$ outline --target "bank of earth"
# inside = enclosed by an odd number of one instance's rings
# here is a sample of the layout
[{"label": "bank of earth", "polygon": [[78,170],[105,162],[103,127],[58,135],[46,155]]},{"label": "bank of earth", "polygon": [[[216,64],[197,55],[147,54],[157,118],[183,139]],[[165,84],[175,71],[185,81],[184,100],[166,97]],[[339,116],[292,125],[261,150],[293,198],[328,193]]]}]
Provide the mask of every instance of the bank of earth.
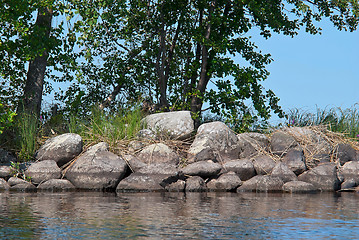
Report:
[{"label": "bank of earth", "polygon": [[15,175],[11,162],[16,162],[15,157],[0,148],[0,189],[7,191],[59,191],[92,190],[98,191],[109,190],[119,192],[167,191],[174,192],[236,191],[308,193],[326,191],[355,191],[359,184],[359,151],[354,143],[344,140],[322,128],[316,127],[288,127],[275,131],[270,136],[258,133],[248,133],[236,134],[222,122],[214,122],[202,124],[195,135],[193,121],[188,111],[152,114],[143,119],[143,124],[147,128],[140,131],[137,139],[129,143],[127,149],[112,153],[107,143],[101,142],[85,149],[80,135],[69,133],[60,135],[47,140],[38,150],[35,155],[35,162],[21,164],[26,180]]}]

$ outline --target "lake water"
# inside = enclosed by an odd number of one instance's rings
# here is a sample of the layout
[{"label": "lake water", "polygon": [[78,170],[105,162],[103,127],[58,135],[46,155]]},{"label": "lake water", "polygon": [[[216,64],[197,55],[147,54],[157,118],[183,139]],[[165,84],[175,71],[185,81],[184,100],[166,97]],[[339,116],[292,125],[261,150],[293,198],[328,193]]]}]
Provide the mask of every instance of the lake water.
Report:
[{"label": "lake water", "polygon": [[359,239],[359,193],[354,193],[292,194],[217,193],[122,193],[117,195],[113,193],[91,192],[57,193],[22,193],[0,192],[0,239]]}]

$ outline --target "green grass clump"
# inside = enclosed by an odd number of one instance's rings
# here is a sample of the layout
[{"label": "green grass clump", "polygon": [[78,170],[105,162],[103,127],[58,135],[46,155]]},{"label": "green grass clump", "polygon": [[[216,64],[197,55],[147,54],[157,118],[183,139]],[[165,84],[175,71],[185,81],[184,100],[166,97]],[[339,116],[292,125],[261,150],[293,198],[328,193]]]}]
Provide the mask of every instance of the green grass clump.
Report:
[{"label": "green grass clump", "polygon": [[105,141],[111,146],[115,146],[118,141],[125,140],[129,140],[133,139],[141,128],[141,121],[143,117],[143,114],[140,108],[136,107],[119,111],[115,113],[106,112],[94,107],[89,117],[83,118],[79,118],[72,115],[69,119],[69,132],[76,133],[83,137],[86,141],[94,142]]},{"label": "green grass clump", "polygon": [[358,139],[359,135],[359,105],[355,104],[353,107],[345,109],[339,108],[341,107],[323,109],[317,108],[316,112],[313,113],[304,111],[300,109],[294,109],[289,111],[288,116],[288,125],[293,126],[297,126],[301,127],[305,126],[309,126],[326,125],[330,131],[337,132],[345,134],[349,138]]},{"label": "green grass clump", "polygon": [[20,159],[24,161],[31,160],[33,157],[37,147],[37,139],[39,126],[39,122],[38,119],[33,115],[24,113],[19,116],[19,117],[17,121],[17,126],[19,137],[19,145],[20,149],[18,154],[19,158]]}]

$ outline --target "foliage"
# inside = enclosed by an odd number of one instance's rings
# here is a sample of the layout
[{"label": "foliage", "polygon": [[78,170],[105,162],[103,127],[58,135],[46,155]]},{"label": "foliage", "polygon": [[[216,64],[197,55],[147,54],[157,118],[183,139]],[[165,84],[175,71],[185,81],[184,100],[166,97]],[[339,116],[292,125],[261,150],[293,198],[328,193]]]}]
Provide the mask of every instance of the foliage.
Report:
[{"label": "foliage", "polygon": [[2,134],[4,130],[9,128],[12,126],[14,119],[14,118],[16,115],[17,114],[10,109],[6,107],[2,104],[0,102],[0,135]]},{"label": "foliage", "polygon": [[31,182],[31,177],[27,176],[26,175],[24,171],[21,167],[21,163],[19,162],[11,162],[11,166],[10,166],[12,173],[11,171],[11,176],[19,178],[21,178],[26,181]]},{"label": "foliage", "polygon": [[317,108],[316,112],[312,113],[298,109],[293,109],[289,111],[288,116],[288,125],[293,126],[306,126],[327,125],[328,129],[334,132],[338,132],[343,133],[348,137],[354,139],[358,139],[359,133],[359,110],[357,104],[350,108],[344,109],[339,107],[335,108],[323,109]]},{"label": "foliage", "polygon": [[[131,1],[121,0],[116,1],[100,0],[87,1],[81,0],[56,1],[38,0],[26,2],[19,0],[0,2],[0,6],[5,10],[0,12],[0,77],[3,81],[0,96],[2,102],[14,106],[21,97],[26,80],[26,67],[36,57],[48,50],[46,88],[44,93],[51,91],[51,85],[54,81],[67,83],[71,85],[65,92],[55,92],[56,98],[64,104],[64,114],[88,116],[91,112],[91,106],[97,106],[104,111],[125,109],[135,101],[147,99],[157,105],[160,111],[177,110],[191,110],[197,124],[200,120],[203,104],[207,103],[211,112],[224,119],[238,131],[248,130],[253,123],[268,119],[273,112],[282,117],[284,113],[278,105],[279,98],[270,90],[265,90],[261,84],[269,75],[266,67],[272,60],[269,54],[262,53],[251,39],[256,29],[265,38],[269,38],[274,32],[294,37],[302,27],[311,34],[321,33],[314,23],[328,17],[338,29],[354,31],[357,27],[359,6],[358,1],[338,1],[318,0],[312,1],[290,0],[284,1],[184,0],[135,0]],[[45,29],[39,28],[36,24],[34,17],[44,7],[51,9],[54,19],[50,36],[43,39]]]}]

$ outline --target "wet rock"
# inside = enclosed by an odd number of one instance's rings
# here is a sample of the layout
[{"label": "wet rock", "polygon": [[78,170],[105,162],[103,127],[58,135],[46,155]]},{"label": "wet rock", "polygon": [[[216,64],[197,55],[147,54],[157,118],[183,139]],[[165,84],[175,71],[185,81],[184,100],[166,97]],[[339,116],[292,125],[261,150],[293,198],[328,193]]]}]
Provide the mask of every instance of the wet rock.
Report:
[{"label": "wet rock", "polygon": [[282,188],[284,184],[284,183],[280,178],[271,176],[269,175],[258,175],[244,182],[243,183],[238,189],[237,187],[237,192],[253,191],[256,192],[279,192],[283,191]]},{"label": "wet rock", "polygon": [[255,156],[261,153],[262,152],[268,151],[269,147],[269,138],[263,134],[257,133],[244,133],[237,135],[238,139],[238,144],[240,149],[239,153],[239,157],[240,159],[245,158],[250,158]]},{"label": "wet rock", "polygon": [[335,164],[333,163],[326,163],[318,166],[310,170],[309,170],[298,176],[298,180],[301,181],[307,182],[312,184],[319,189],[323,191],[336,191],[340,189],[340,185],[341,183],[338,178],[337,175],[337,169]]},{"label": "wet rock", "polygon": [[179,180],[177,181],[172,183],[166,186],[165,187],[166,190],[170,192],[183,192],[185,191],[186,183],[184,180]]},{"label": "wet rock", "polygon": [[170,148],[166,145],[162,143],[155,143],[157,144],[152,144],[146,147],[141,151],[139,153],[136,157],[141,161],[144,163],[148,164],[155,163],[168,163],[176,165],[179,161],[179,156]]},{"label": "wet rock", "polygon": [[15,177],[11,177],[8,181],[8,183],[10,186],[10,190],[19,191],[25,191],[23,192],[32,191],[36,191],[36,186],[35,186],[31,183],[19,178]]},{"label": "wet rock", "polygon": [[292,136],[282,131],[277,131],[273,133],[273,134],[270,141],[271,149],[272,153],[281,156],[285,155],[289,150],[299,146],[295,138]]},{"label": "wet rock", "polygon": [[358,186],[358,181],[357,181],[353,179],[349,179],[345,181],[341,184],[341,190],[350,189],[354,188]]},{"label": "wet rock", "polygon": [[12,174],[12,168],[9,166],[0,166],[0,178],[7,178],[11,176]]},{"label": "wet rock", "polygon": [[31,178],[31,181],[36,184],[46,181],[50,179],[59,179],[61,176],[61,171],[59,167],[57,165],[55,161],[51,160],[43,160],[45,161],[36,162],[31,164],[25,172],[25,175]]},{"label": "wet rock", "polygon": [[294,173],[285,163],[279,162],[278,162],[273,169],[271,173],[271,176],[276,177],[278,177],[283,180],[284,183],[292,181],[296,181],[297,180],[297,176]]},{"label": "wet rock", "polygon": [[7,190],[11,187],[10,186],[4,179],[0,178],[0,190]]},{"label": "wet rock", "polygon": [[313,185],[313,184],[301,181],[292,181],[285,183],[283,186],[283,191],[293,193],[311,193],[319,191],[320,190]]},{"label": "wet rock", "polygon": [[305,164],[305,159],[303,150],[292,149],[287,152],[287,153],[283,158],[282,162],[286,164],[296,175],[300,175],[302,173],[307,170],[307,168]]},{"label": "wet rock", "polygon": [[350,162],[346,162],[341,168],[339,172],[342,175],[345,180],[353,179],[357,181],[359,181],[359,161],[348,161]]},{"label": "wet rock", "polygon": [[122,180],[121,180],[116,189],[117,192],[152,192],[165,191],[164,187],[162,186],[164,181],[170,176],[168,175],[161,175],[157,174],[155,175],[151,175],[138,173],[134,173]]},{"label": "wet rock", "polygon": [[223,169],[226,171],[232,171],[236,173],[242,181],[245,181],[255,176],[256,174],[256,172],[253,164],[251,160],[247,159],[239,159],[241,160],[236,160],[228,161],[224,164],[223,165]]},{"label": "wet rock", "polygon": [[223,174],[217,179],[213,179],[207,183],[207,187],[209,190],[216,191],[229,191],[234,190],[242,184],[242,182],[241,180],[235,172],[229,172]]},{"label": "wet rock", "polygon": [[275,161],[268,156],[264,155],[260,155],[262,156],[258,156],[253,160],[253,164],[257,174],[260,175],[265,175],[270,174],[273,168],[275,167],[276,163]]},{"label": "wet rock", "polygon": [[357,161],[357,153],[350,144],[342,143],[337,146],[335,153],[340,164],[340,165],[344,165],[346,162],[353,161]]},{"label": "wet rock", "polygon": [[42,183],[37,187],[38,189],[38,190],[55,192],[68,191],[74,190],[76,189],[74,185],[69,181],[66,179],[51,179],[47,181]]},{"label": "wet rock", "polygon": [[199,128],[195,138],[188,152],[188,162],[191,163],[199,161],[211,160],[215,161],[224,162],[232,160],[238,159],[240,150],[238,143],[238,138],[235,133],[222,122],[213,122],[209,123],[202,124]]},{"label": "wet rock", "polygon": [[83,145],[82,138],[78,134],[68,133],[67,134],[63,134],[53,138],[47,140],[40,148],[35,155],[35,159],[38,161],[48,160],[52,160],[56,162],[59,167],[67,163],[75,157],[81,153]]},{"label": "wet rock", "polygon": [[207,178],[210,177],[215,176],[221,171],[222,167],[220,164],[214,162],[209,160],[210,161],[203,161],[197,162],[190,164],[184,168],[182,170],[183,174],[193,176],[199,176],[203,178]]},{"label": "wet rock", "polygon": [[127,170],[127,164],[123,159],[116,155],[108,151],[96,151],[96,145],[95,145],[82,155],[78,158],[76,160],[71,167],[69,167],[64,176],[76,187],[82,189],[114,189],[117,185],[120,180],[124,177]]},{"label": "wet rock", "polygon": [[191,136],[191,135],[194,130],[194,122],[191,116],[190,111],[178,111],[174,112],[170,112],[152,114],[147,116],[142,120],[147,129],[152,130],[157,136],[168,137],[172,139],[185,139]]},{"label": "wet rock", "polygon": [[208,190],[206,184],[202,178],[198,176],[194,176],[192,177],[191,177],[186,180],[186,184],[185,191],[188,192],[204,192]]}]

